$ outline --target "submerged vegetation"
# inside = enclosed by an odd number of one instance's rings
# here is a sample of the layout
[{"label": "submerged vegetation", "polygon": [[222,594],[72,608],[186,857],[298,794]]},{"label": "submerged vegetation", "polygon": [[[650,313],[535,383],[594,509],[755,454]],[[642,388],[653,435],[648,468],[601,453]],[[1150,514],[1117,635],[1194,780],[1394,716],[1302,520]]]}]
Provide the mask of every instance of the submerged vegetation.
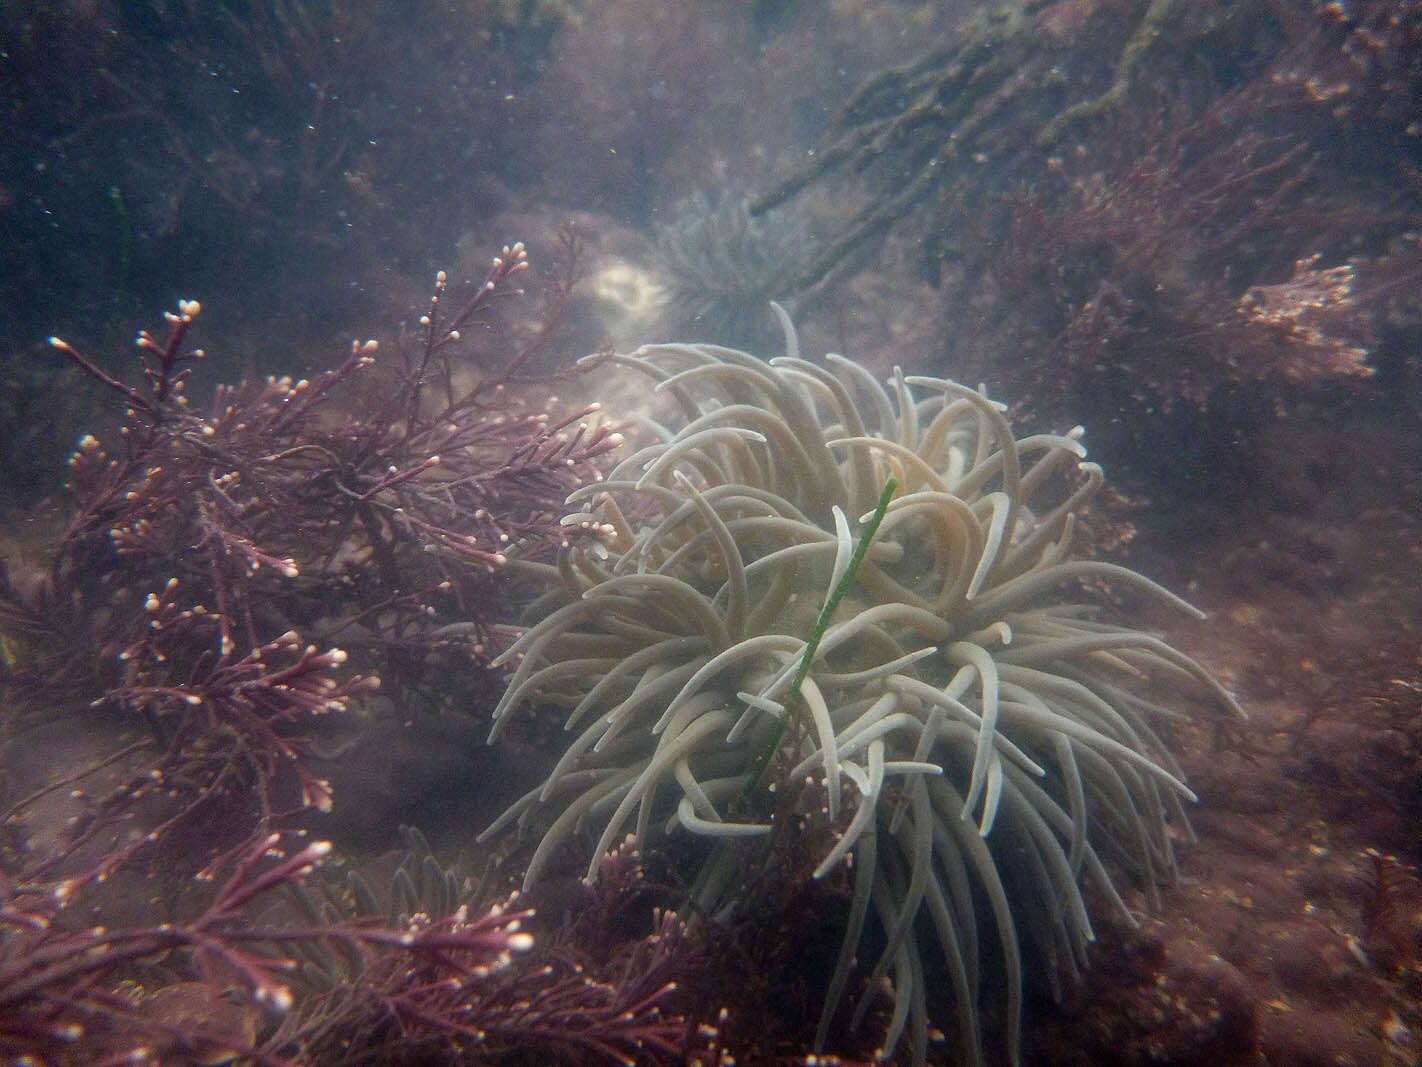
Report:
[{"label": "submerged vegetation", "polygon": [[[10,1057],[90,1063],[126,1052],[164,1059],[224,1054],[263,1064],[289,1063],[320,1046],[322,1063],[354,1062],[393,1041],[411,1062],[429,1048],[478,1039],[492,1046],[631,1048],[654,1037],[664,1050],[680,1050],[683,1022],[661,1011],[668,989],[642,990],[643,971],[611,983],[536,965],[515,979],[489,978],[532,945],[523,908],[444,892],[435,910],[292,912],[272,900],[331,859],[332,843],[312,840],[308,829],[335,805],[336,791],[317,764],[346,749],[390,706],[401,716],[427,715],[480,686],[488,667],[484,641],[499,599],[491,577],[513,545],[533,556],[579,535],[557,523],[561,501],[620,439],[588,409],[561,412],[519,375],[561,313],[556,299],[530,345],[506,351],[497,370],[471,376],[451,361],[471,326],[482,331],[528,265],[522,244],[504,248],[481,281],[456,286],[441,272],[425,312],[382,364],[375,341],[355,342],[342,364],[310,380],[273,379],[218,389],[208,405],[188,397],[189,374],[206,353],[190,345],[202,307],[187,299],[166,316],[166,335],[139,333],[142,374],[128,381],[60,337],[51,346],[126,405],[114,445],[86,435],[70,460],[69,502],[37,564],[11,559],[0,573],[1,756],[6,761],[0,843],[0,1050]],[[133,910],[125,896],[146,881],[156,915]],[[338,997],[320,979],[322,960],[345,968]],[[45,744],[49,759],[25,758],[34,744]]]},{"label": "submerged vegetation", "polygon": [[[968,381],[989,380],[1013,394],[1021,410],[1052,421],[1080,420],[1092,427],[1098,453],[1160,497],[1228,493],[1258,472],[1230,452],[1299,396],[1342,387],[1410,358],[1411,343],[1392,332],[1419,315],[1422,131],[1414,120],[1422,101],[1422,9],[1410,0],[1367,0],[1354,4],[1256,0],[1243,3],[1064,0],[1058,3],[982,5],[941,48],[870,76],[838,106],[813,153],[751,202],[752,217],[792,206],[811,190],[845,204],[813,257],[800,263],[791,291],[849,288],[868,257],[902,264],[942,292],[943,364]],[[1164,430],[1173,447],[1155,448]]]}]

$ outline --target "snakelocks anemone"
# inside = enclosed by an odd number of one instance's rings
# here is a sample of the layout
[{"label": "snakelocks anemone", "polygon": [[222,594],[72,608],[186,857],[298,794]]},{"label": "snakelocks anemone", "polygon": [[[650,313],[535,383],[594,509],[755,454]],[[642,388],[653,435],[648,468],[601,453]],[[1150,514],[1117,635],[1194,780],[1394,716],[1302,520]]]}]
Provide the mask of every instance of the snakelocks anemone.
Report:
[{"label": "snakelocks anemone", "polygon": [[699,191],[672,206],[670,220],[656,227],[655,255],[669,300],[668,319],[673,328],[706,341],[756,348],[776,336],[775,323],[767,302],[792,296],[798,266],[813,259],[816,249],[811,221],[798,207],[768,212],[752,218],[745,199],[728,190],[714,196]]},{"label": "snakelocks anemone", "polygon": [[[1017,1061],[1024,968],[1074,975],[1093,936],[1083,891],[1087,883],[1130,921],[1111,874],[1126,871],[1151,895],[1174,875],[1173,836],[1189,832],[1181,802],[1195,799],[1152,723],[1199,708],[1240,713],[1233,699],[1201,665],[1152,634],[1110,621],[1117,594],[1139,594],[1197,616],[1194,608],[1145,577],[1113,563],[1071,559],[1077,517],[1103,481],[1100,467],[1085,461],[1080,430],[1015,438],[999,404],[954,381],[894,373],[886,388],[854,361],[830,354],[821,365],[802,359],[788,317],[778,308],[788,354],[768,363],[733,349],[687,344],[650,345],[614,361],[646,376],[682,425],[652,427],[658,439],[570,498],[569,525],[601,533],[593,547],[565,549],[556,565],[522,565],[548,584],[526,627],[500,659],[515,666],[492,733],[529,703],[566,707],[570,742],[552,770],[485,832],[484,839],[516,826],[541,836],[526,867],[525,886],[535,884],[555,853],[576,849],[595,879],[602,856],[630,835],[639,846],[667,842],[698,865],[687,873],[697,913],[734,918],[755,849],[776,839],[772,789],[816,794],[796,818],[818,820],[824,848],[813,877],[840,876],[853,893],[817,1033],[859,1022],[884,979],[895,995],[883,1055],[908,1040],[914,1063],[926,1059],[931,1018],[951,1020],[964,1062]],[[1004,1022],[985,1038],[979,1000],[991,985]]]}]

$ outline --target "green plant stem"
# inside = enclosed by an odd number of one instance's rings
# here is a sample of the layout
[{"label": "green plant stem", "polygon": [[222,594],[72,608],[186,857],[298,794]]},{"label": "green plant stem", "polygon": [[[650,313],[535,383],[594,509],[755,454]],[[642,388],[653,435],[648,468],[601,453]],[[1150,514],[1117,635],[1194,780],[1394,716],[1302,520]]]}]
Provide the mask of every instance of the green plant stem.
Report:
[{"label": "green plant stem", "polygon": [[838,606],[852,587],[897,487],[896,480],[891,476],[886,483],[873,513],[863,529],[847,568],[823,605],[807,641],[785,703],[786,711],[774,736],[757,758],[748,776],[744,795],[747,799],[759,789],[767,769],[783,741],[792,717],[797,717],[803,702],[800,689],[808,675],[822,639]]}]

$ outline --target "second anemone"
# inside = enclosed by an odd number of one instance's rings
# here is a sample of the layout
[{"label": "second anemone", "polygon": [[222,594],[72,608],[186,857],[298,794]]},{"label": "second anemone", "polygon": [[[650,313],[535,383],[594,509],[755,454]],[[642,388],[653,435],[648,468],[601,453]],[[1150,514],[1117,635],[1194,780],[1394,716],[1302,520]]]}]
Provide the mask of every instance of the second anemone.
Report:
[{"label": "second anemone", "polygon": [[[614,359],[651,380],[677,424],[652,424],[657,440],[572,497],[568,524],[602,534],[595,546],[566,547],[556,565],[521,564],[548,589],[502,661],[517,665],[495,716],[496,737],[520,706],[561,704],[571,740],[551,771],[485,832],[485,839],[514,825],[540,834],[523,879],[531,887],[566,847],[586,848],[588,879],[596,878],[602,856],[630,835],[639,847],[671,842],[695,864],[687,873],[694,911],[732,920],[745,905],[746,871],[777,825],[769,790],[815,792],[795,808],[825,843],[812,876],[844,878],[852,894],[817,1030],[817,1050],[846,1019],[856,1028],[884,978],[894,993],[881,1055],[891,1056],[906,1038],[914,1063],[926,1061],[931,1018],[951,1008],[964,1062],[985,1062],[982,999],[986,987],[1005,981],[1001,1051],[1018,1064],[1024,958],[1052,975],[1076,973],[1093,935],[1083,890],[1088,882],[1130,922],[1105,860],[1134,877],[1151,896],[1174,876],[1173,835],[1189,831],[1182,804],[1195,799],[1154,724],[1197,705],[1238,713],[1236,702],[1201,665],[1152,634],[1112,621],[1112,593],[1129,591],[1197,616],[1195,609],[1149,579],[1114,563],[1072,558],[1078,516],[1102,483],[1101,468],[1086,461],[1080,430],[1015,438],[999,403],[954,381],[894,373],[885,387],[853,360],[831,355],[821,365],[802,359],[788,317],[777,306],[788,354],[767,363],[740,351],[703,344],[657,344]],[[936,971],[947,975],[951,1005],[925,980]]]}]

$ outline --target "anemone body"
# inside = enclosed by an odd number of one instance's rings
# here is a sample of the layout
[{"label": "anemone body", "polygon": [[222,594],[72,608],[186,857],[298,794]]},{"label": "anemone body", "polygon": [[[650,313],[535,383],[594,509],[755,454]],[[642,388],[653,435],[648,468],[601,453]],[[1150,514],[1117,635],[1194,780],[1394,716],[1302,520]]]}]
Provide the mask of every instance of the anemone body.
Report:
[{"label": "anemone body", "polygon": [[656,227],[655,256],[669,300],[668,317],[675,330],[689,332],[701,340],[756,349],[775,337],[775,324],[767,302],[791,297],[796,266],[810,257],[814,247],[808,219],[797,210],[768,212],[752,219],[745,200],[728,191],[714,196],[699,191],[673,206],[669,221]]},{"label": "anemone body", "polygon": [[[530,568],[547,579],[548,592],[503,661],[518,664],[495,716],[494,734],[528,701],[566,706],[570,741],[554,769],[486,832],[486,837],[515,824],[540,834],[524,882],[536,883],[554,853],[577,842],[595,879],[601,856],[630,836],[644,846],[672,836],[703,843],[688,881],[704,913],[735,917],[745,864],[776,827],[762,792],[774,785],[819,791],[809,810],[831,840],[813,875],[849,881],[852,897],[817,1036],[864,1017],[869,996],[846,997],[887,977],[895,993],[883,1053],[908,1040],[915,1063],[926,1058],[930,1018],[950,1019],[965,1062],[983,1063],[988,1039],[1016,1064],[1024,960],[1055,980],[1081,966],[1092,933],[1082,888],[1088,880],[1129,919],[1103,858],[1153,892],[1174,874],[1172,834],[1188,828],[1181,802],[1194,799],[1152,723],[1193,707],[1239,708],[1205,669],[1155,636],[1117,623],[1087,588],[1131,591],[1194,613],[1193,608],[1132,570],[1070,556],[1078,514],[1102,482],[1100,468],[1086,462],[1079,431],[1015,438],[999,404],[951,380],[893,375],[885,387],[850,359],[801,360],[788,319],[780,309],[788,355],[765,362],[742,352],[708,345],[650,345],[617,360],[652,383],[676,420],[599,483],[574,493],[568,523],[602,530],[600,547],[566,549],[556,567]],[[864,558],[803,666],[817,618],[862,538]],[[1005,983],[1001,1032],[985,1040],[978,1006],[986,985]],[[891,477],[897,487],[871,540],[856,535]],[[925,973],[948,976],[931,995]],[[772,752],[775,772],[758,772]]]}]

